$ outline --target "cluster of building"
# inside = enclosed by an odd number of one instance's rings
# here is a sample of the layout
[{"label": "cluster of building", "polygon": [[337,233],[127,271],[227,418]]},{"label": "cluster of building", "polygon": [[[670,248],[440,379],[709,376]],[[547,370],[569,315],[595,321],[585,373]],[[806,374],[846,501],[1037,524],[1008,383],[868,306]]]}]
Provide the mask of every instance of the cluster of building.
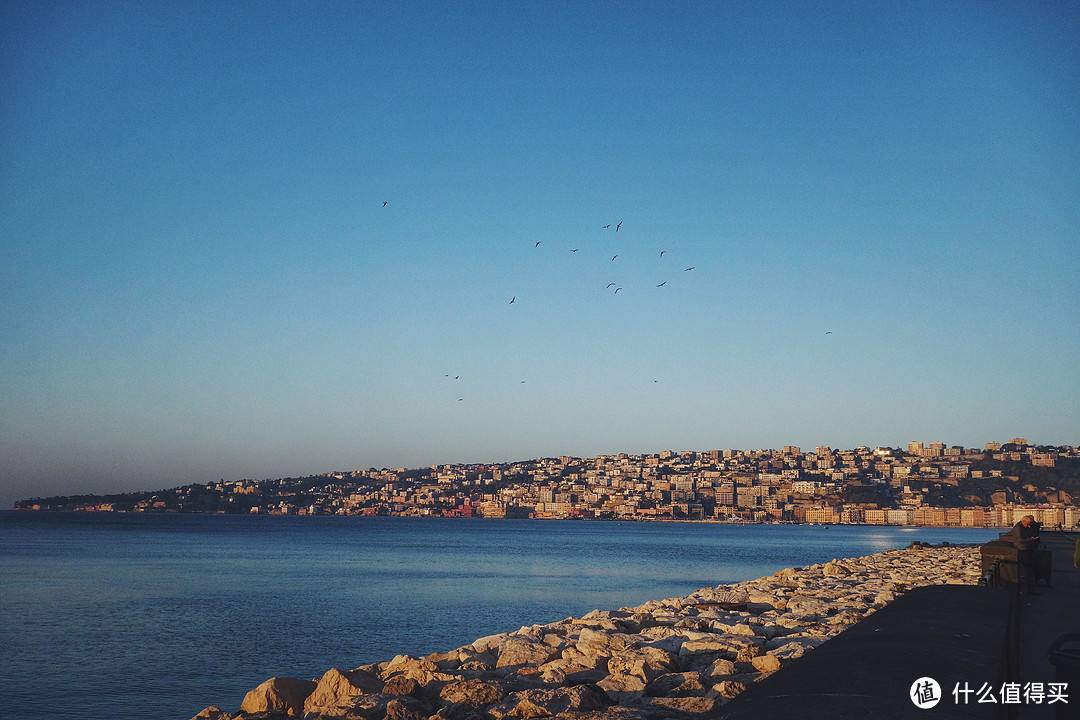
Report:
[{"label": "cluster of building", "polygon": [[[791,446],[778,450],[674,452],[640,455],[544,458],[512,463],[439,465],[420,469],[372,469],[302,478],[207,483],[134,496],[108,497],[96,502],[67,504],[63,509],[110,511],[227,512],[445,517],[530,518],[878,524],[974,527],[1009,527],[1023,515],[1032,514],[1047,528],[1080,526],[1080,511],[1069,494],[1045,482],[1057,468],[1080,468],[1078,447],[1035,447],[1018,437],[1008,443],[988,443],[983,450],[913,442],[905,449],[861,447],[844,451],[819,446],[811,453]],[[25,501],[20,509],[58,509],[54,501]]]}]

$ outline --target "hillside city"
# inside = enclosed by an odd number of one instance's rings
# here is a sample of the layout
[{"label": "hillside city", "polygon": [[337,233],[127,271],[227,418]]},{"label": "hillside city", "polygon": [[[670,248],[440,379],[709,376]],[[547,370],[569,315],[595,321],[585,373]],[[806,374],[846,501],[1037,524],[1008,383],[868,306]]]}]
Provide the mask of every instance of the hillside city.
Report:
[{"label": "hillside city", "polygon": [[102,496],[77,496],[26,500],[15,504],[15,509],[114,512],[173,512],[565,519],[664,520],[983,527],[1009,527],[1025,514],[1031,514],[1047,528],[1074,528],[1080,524],[1080,449],[1074,446],[1039,447],[1017,437],[1007,443],[989,442],[983,450],[912,441],[905,449],[860,447],[842,452],[821,446],[809,453],[791,445],[780,450],[726,450],[607,455],[590,458],[561,457],[492,464],[447,464],[418,469],[371,469],[299,478],[210,482],[161,491]]}]

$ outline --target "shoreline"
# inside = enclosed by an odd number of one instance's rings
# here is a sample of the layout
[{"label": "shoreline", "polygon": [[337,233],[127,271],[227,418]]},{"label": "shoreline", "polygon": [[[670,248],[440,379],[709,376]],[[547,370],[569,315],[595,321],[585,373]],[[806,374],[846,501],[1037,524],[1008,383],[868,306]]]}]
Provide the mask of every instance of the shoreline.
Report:
[{"label": "shoreline", "polygon": [[210,705],[192,720],[236,720],[259,717],[363,718],[367,720],[471,720],[550,716],[581,718],[602,712],[605,716],[639,720],[704,717],[769,675],[882,608],[909,589],[929,585],[976,585],[981,577],[978,546],[913,543],[907,548],[778,571],[770,576],[699,590],[691,594],[613,610],[593,610],[583,616],[479,638],[466,646],[421,657],[403,655],[348,670],[333,668],[314,680],[275,676],[248,692],[238,712],[231,713]]},{"label": "shoreline", "polygon": [[[1009,530],[1013,525],[1003,526],[927,525],[910,525],[894,523],[865,523],[843,522],[826,523],[783,521],[770,522],[766,521],[654,518],[591,518],[577,517],[555,518],[544,517],[540,518],[491,518],[479,516],[464,517],[450,515],[442,516],[388,515],[384,516],[366,515],[263,513],[192,512],[186,511],[132,511],[68,509],[45,509],[14,508],[0,511],[0,515],[7,513],[51,515],[102,515],[135,516],[153,515],[214,517],[218,516],[274,518],[353,518],[357,519],[390,518],[414,521],[443,520],[470,520],[490,522],[540,522],[559,521],[564,522],[631,523],[658,523],[696,525],[820,527],[826,529],[833,527],[897,528],[913,532],[921,530]],[[1061,532],[1072,532],[1080,528],[1062,528]]]}]

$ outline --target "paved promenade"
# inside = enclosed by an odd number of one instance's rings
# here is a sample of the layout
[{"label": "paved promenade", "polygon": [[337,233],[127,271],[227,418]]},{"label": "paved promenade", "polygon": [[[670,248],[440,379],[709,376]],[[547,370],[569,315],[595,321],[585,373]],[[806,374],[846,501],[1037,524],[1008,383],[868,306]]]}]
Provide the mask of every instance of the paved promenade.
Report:
[{"label": "paved promenade", "polygon": [[[1056,670],[1049,660],[1047,651],[1053,641],[1063,633],[1071,632],[1080,633],[1080,570],[1073,568],[1072,559],[1078,533],[1044,532],[1041,537],[1043,547],[1053,552],[1053,566],[1051,586],[1038,585],[1034,594],[1028,594],[1025,587],[1021,589],[1019,631],[1019,682],[1055,682]],[[1026,704],[1020,706],[1016,720],[1052,720],[1058,706]],[[1075,712],[1065,717],[1080,718],[1080,684],[1069,687],[1070,705]],[[1080,649],[1080,642],[1069,646]]]},{"label": "paved promenade", "polygon": [[[1000,589],[971,586],[937,586],[917,588],[775,674],[754,684],[745,694],[720,709],[716,717],[726,720],[762,720],[768,718],[826,717],[834,719],[983,718],[987,720],[1080,720],[1080,681],[1070,681],[1068,703],[1000,702],[1002,688],[1008,683],[1041,683],[1044,688],[1062,679],[1046,654],[1053,641],[1065,632],[1080,632],[1080,572],[1071,564],[1077,534],[1044,532],[1042,545],[1053,553],[1051,585],[1039,585],[1033,593],[1011,583]],[[940,684],[939,703],[927,709],[918,708],[909,696],[917,680],[924,677],[934,678]],[[995,688],[998,703],[978,702],[977,691],[984,686]],[[953,690],[962,688],[959,701]]]}]

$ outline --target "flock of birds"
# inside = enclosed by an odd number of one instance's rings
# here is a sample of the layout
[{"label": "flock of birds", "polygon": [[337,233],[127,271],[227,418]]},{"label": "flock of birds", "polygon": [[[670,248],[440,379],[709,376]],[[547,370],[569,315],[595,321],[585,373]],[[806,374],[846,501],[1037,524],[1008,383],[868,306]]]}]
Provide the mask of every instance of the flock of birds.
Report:
[{"label": "flock of birds", "polygon": [[[613,295],[624,289],[615,282],[607,283],[606,289],[614,288]],[[614,231],[617,233],[625,221],[621,220],[614,224]],[[667,285],[668,281],[664,280],[654,287],[661,288]],[[683,272],[689,272],[695,270],[696,266],[685,267]],[[613,224],[609,223],[602,226],[602,229],[611,229]],[[663,258],[667,251],[662,249],[659,253],[659,258]],[[536,241],[534,244],[534,249],[540,247],[542,241]],[[514,294],[508,304],[513,304],[517,301]],[[611,262],[615,261],[619,256],[617,253],[611,257]],[[570,252],[575,253],[579,252],[579,248],[570,249]],[[386,207],[389,201],[382,201],[382,207]]]},{"label": "flock of birds", "polygon": [[[616,282],[608,282],[604,290],[609,290],[615,295],[625,288]],[[621,220],[616,223],[609,223],[600,227],[604,230],[611,230],[614,224],[613,232],[619,232],[625,221]],[[447,380],[456,381],[460,380],[461,376],[457,374],[445,373],[444,376]],[[691,265],[683,268],[682,272],[690,272],[696,270],[696,265]],[[666,279],[655,285],[655,288],[663,288],[669,283]],[[663,259],[668,250],[659,250],[658,259]],[[541,247],[542,241],[534,241],[533,250]],[[609,262],[615,262],[619,257],[619,253],[614,253]],[[517,294],[511,297],[509,304],[514,305],[517,301]],[[570,253],[578,253],[581,248],[571,248]],[[458,397],[457,402],[463,402],[465,397]],[[389,202],[383,201],[381,206],[386,207]],[[825,335],[833,335],[832,331],[827,331]],[[519,384],[526,384],[526,380],[521,380]],[[657,379],[653,379],[653,383],[659,383]]]},{"label": "flock of birds", "polygon": [[[616,294],[625,288],[616,282],[611,282],[606,285],[605,289],[614,288],[613,294]],[[620,220],[618,223],[614,224],[614,231],[618,233],[624,221]],[[654,287],[661,288],[667,285],[668,280],[664,280]],[[684,272],[689,272],[695,270],[697,266],[690,266],[683,269]],[[667,251],[660,249],[658,257],[662,259]],[[611,257],[610,262],[615,262],[620,255],[617,253]],[[534,249],[539,248],[542,241],[536,241],[534,244]],[[612,228],[612,223],[601,226],[606,230]],[[510,304],[516,303],[516,295],[510,299]],[[574,248],[569,251],[575,253],[579,252],[579,248]]]},{"label": "flock of birds", "polygon": [[[601,230],[612,230],[618,233],[625,221],[621,220],[616,223],[610,223],[602,226]],[[615,295],[625,288],[616,282],[608,282],[604,290],[609,290]],[[447,380],[454,381],[460,380],[460,375],[445,372],[444,376]],[[669,283],[666,279],[654,286],[657,288],[663,288]],[[659,250],[658,259],[663,259],[668,252],[667,250]],[[695,270],[697,266],[693,265],[683,268],[683,272],[689,272]],[[535,241],[532,249],[539,249],[544,241]],[[610,262],[616,262],[619,257],[618,253],[611,255]],[[516,293],[509,301],[512,306],[518,301]],[[570,253],[578,253],[581,248],[571,248]],[[457,397],[458,402],[464,401],[464,397]],[[659,383],[658,379],[652,379],[654,384]],[[520,380],[521,385],[527,384],[525,380]]]}]

